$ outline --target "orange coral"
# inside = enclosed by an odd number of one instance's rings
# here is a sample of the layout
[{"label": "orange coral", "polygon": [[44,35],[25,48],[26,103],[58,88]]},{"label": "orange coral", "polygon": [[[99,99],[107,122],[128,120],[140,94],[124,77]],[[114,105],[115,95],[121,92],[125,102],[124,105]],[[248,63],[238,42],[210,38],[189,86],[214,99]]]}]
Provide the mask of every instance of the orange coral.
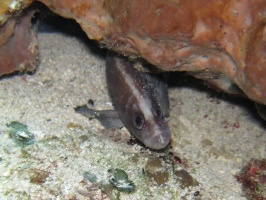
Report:
[{"label": "orange coral", "polygon": [[100,0],[64,0],[40,0],[56,13],[64,17],[74,19],[79,23],[90,39],[94,39],[105,44],[110,48],[126,55],[135,56],[141,56],[149,62],[164,70],[171,71],[186,71],[198,78],[203,79],[221,89],[230,93],[243,93],[250,98],[262,104],[266,104],[266,67],[265,40],[266,2],[262,0],[251,1],[247,0],[236,1],[232,0],[217,1],[213,0],[192,1],[180,0]]}]

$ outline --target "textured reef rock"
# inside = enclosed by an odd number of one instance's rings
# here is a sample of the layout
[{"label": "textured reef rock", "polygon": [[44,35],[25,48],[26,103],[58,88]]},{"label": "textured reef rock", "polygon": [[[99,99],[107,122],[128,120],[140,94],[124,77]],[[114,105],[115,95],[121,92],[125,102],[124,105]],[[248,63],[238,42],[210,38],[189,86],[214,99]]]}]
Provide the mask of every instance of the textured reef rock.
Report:
[{"label": "textured reef rock", "polygon": [[[9,20],[2,28],[4,33],[11,33],[7,40],[0,46],[0,70],[1,74],[6,74],[11,73],[14,71],[33,71],[36,67],[38,65],[38,61],[37,57],[38,53],[37,41],[36,32],[31,26],[31,19],[35,11],[29,11],[22,14],[18,20],[13,18]],[[7,34],[3,34],[6,36]]]},{"label": "textured reef rock", "polygon": [[238,182],[242,184],[242,188],[244,192],[248,199],[261,200],[262,200],[266,199],[266,159],[259,160],[257,159],[251,159],[241,170],[236,176],[235,176]]},{"label": "textured reef rock", "polygon": [[36,34],[36,30],[32,27],[31,20],[34,15],[35,11],[32,9],[24,9],[29,5],[29,1],[12,1],[8,0],[0,3],[0,75],[7,74],[11,73],[15,71],[33,71],[37,67],[38,63],[38,50]]},{"label": "textured reef rock", "polygon": [[[232,0],[219,1],[215,0],[190,1],[182,0],[100,0],[63,0],[39,0],[54,12],[64,17],[74,19],[79,23],[90,39],[96,40],[110,48],[130,57],[141,57],[161,69],[169,71],[186,71],[198,78],[202,79],[223,90],[234,94],[243,93],[249,98],[262,104],[266,104],[266,31],[265,27],[266,17],[266,0],[242,0],[238,1]],[[1,33],[0,40],[6,35]],[[28,5],[29,1],[24,2]]]}]

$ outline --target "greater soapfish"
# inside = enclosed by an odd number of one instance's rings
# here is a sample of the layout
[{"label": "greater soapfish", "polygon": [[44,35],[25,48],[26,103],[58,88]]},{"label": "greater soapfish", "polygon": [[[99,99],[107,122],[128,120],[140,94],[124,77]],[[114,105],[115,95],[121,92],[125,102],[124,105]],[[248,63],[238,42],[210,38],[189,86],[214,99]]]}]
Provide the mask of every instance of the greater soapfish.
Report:
[{"label": "greater soapfish", "polygon": [[75,108],[76,112],[88,117],[94,117],[100,121],[106,128],[115,127],[122,128],[124,125],[130,132],[133,135],[147,147],[157,150],[165,148],[170,143],[170,130],[166,118],[169,114],[169,107],[167,86],[160,76],[155,75],[142,72],[134,68],[134,64],[126,58],[113,53],[107,53],[106,70],[107,86],[114,105],[116,110],[116,111],[105,110],[103,111],[99,111],[91,109],[86,106],[79,106]]}]

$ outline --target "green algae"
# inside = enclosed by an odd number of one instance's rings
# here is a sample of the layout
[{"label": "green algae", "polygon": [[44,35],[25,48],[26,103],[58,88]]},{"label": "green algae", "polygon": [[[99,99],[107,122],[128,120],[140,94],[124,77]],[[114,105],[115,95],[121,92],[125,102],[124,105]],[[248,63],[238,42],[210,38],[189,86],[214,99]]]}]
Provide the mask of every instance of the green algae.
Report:
[{"label": "green algae", "polygon": [[149,158],[145,166],[145,172],[149,178],[150,179],[154,181],[159,186],[160,186],[167,183],[169,181],[170,173],[170,172],[165,164],[162,159],[158,157],[153,157],[153,156]]},{"label": "green algae", "polygon": [[119,169],[115,168],[117,169],[110,169],[108,170],[109,176],[109,181],[114,187],[115,188],[119,191],[124,192],[133,192],[135,189],[136,188],[134,183],[132,182],[134,181],[129,180],[128,175],[124,170]]},{"label": "green algae", "polygon": [[179,170],[175,172],[175,175],[179,181],[181,185],[181,189],[182,188],[194,187],[199,185],[199,182],[192,177],[188,172],[182,169],[183,170]]},{"label": "green algae", "polygon": [[30,145],[34,143],[34,134],[28,131],[28,127],[25,125],[21,123],[16,121],[13,121],[8,124],[6,124],[7,127],[11,129],[11,136],[13,140],[14,140],[16,144],[22,147],[24,147]]}]

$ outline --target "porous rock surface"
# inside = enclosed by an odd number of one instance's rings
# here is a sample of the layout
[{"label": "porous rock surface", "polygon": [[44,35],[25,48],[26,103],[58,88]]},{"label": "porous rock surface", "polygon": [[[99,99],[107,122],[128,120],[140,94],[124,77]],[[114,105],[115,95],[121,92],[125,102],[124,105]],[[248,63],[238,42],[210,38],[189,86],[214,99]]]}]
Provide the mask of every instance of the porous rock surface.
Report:
[{"label": "porous rock surface", "polygon": [[[177,0],[122,0],[74,0],[39,0],[54,12],[64,17],[74,19],[79,23],[90,39],[95,39],[109,48],[131,57],[141,57],[162,70],[173,71],[186,71],[198,78],[203,79],[215,86],[230,93],[237,94],[241,93],[259,103],[266,104],[266,84],[265,49],[265,18],[266,2],[262,0],[243,0],[239,1],[229,0],[220,1],[212,0],[195,1]],[[2,32],[0,38],[5,37]]]}]

